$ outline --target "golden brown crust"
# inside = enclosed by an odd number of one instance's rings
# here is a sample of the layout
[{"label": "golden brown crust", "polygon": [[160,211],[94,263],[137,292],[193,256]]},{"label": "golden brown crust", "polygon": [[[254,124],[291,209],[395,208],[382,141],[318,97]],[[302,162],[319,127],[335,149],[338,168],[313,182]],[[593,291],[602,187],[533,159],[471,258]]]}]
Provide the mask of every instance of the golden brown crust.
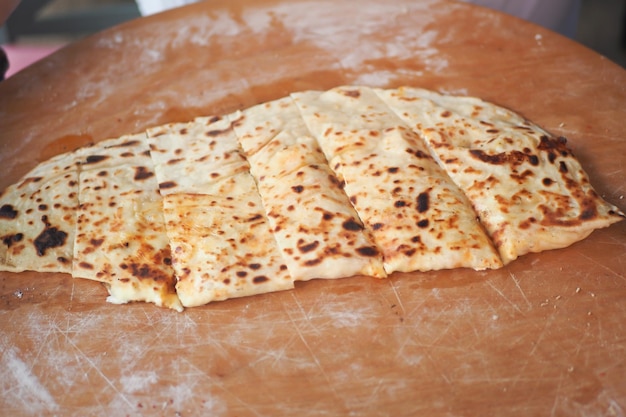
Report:
[{"label": "golden brown crust", "polygon": [[499,250],[502,260],[507,263],[526,253],[566,247],[586,237],[595,229],[607,226],[624,218],[624,214],[597,195],[581,165],[568,148],[564,138],[555,137],[522,117],[508,110],[475,98],[444,96],[424,89],[402,88],[397,90],[376,90],[380,97],[424,138],[433,154],[468,197]]},{"label": "golden brown crust", "polygon": [[345,183],[345,190],[366,228],[370,231],[383,254],[386,271],[423,271],[463,267],[478,269],[496,268],[502,265],[490,241],[477,221],[476,216],[465,196],[431,157],[427,147],[411,129],[386,107],[370,88],[362,87],[339,87],[325,92],[309,92],[292,94],[308,126],[316,137],[337,176]]},{"label": "golden brown crust", "polygon": [[356,275],[386,276],[382,262],[382,256],[366,231],[344,192],[341,183],[331,170],[319,146],[300,117],[298,109],[289,96],[282,99],[257,106],[231,116],[234,129],[251,164],[251,171],[255,178],[274,234],[290,271],[295,280],[306,280],[314,278],[339,278]]},{"label": "golden brown crust", "polygon": [[148,301],[178,310],[223,299],[293,288],[293,280],[369,275],[380,277],[395,271],[419,271],[463,267],[478,269],[497,268],[524,254],[565,247],[625,217],[619,209],[600,198],[564,139],[554,136],[515,113],[475,98],[447,96],[413,87],[388,90],[349,86],[322,92],[303,92],[226,116],[199,118],[192,122],[157,126],[145,134],[129,135],[91,145],[46,161],[0,194],[0,270],[14,271],[71,272],[75,276],[101,281],[109,288],[111,302]]},{"label": "golden brown crust", "polygon": [[43,272],[71,272],[76,210],[78,203],[78,163],[74,154],[62,154],[40,164],[17,183],[9,187],[0,194],[0,270],[16,272],[27,270]]},{"label": "golden brown crust", "polygon": [[172,267],[162,208],[162,202],[144,134],[138,134],[104,141],[80,151],[79,201],[72,273],[74,277],[87,278],[105,283],[110,293],[108,300],[113,303],[125,303],[133,301],[146,301],[178,310],[183,310],[175,290],[176,279]]},{"label": "golden brown crust", "polygon": [[[177,292],[183,305],[187,307],[198,306],[213,301],[293,288],[293,280],[286,267],[273,236],[255,183],[249,172],[249,165],[242,153],[227,118],[201,118],[193,122],[170,125],[148,130],[148,140],[153,158],[156,162],[156,172],[164,199],[164,213],[172,254],[173,266],[178,277]],[[176,182],[175,186],[163,188],[162,184]]]}]

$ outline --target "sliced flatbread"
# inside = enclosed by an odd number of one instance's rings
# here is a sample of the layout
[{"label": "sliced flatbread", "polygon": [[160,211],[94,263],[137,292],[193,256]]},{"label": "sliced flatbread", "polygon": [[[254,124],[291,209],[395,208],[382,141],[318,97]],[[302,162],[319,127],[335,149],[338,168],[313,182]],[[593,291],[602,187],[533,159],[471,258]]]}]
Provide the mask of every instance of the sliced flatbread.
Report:
[{"label": "sliced flatbread", "polygon": [[206,189],[219,180],[243,172],[249,172],[249,167],[244,156],[241,151],[229,123],[225,118],[215,117],[205,117],[192,122],[168,124],[147,129],[148,140],[151,156],[154,162],[161,195],[181,193],[198,194],[206,194]]},{"label": "sliced flatbread", "polygon": [[172,253],[173,266],[178,278],[177,291],[183,305],[187,307],[202,305],[214,301],[293,288],[294,284],[272,233],[255,183],[249,171],[249,166],[239,147],[236,137],[227,118],[201,118],[191,123],[171,124],[148,130],[148,139],[161,191],[164,197],[164,212]]},{"label": "sliced flatbread", "polygon": [[504,262],[507,263],[526,253],[566,247],[586,237],[595,229],[605,227],[624,218],[618,208],[604,201],[593,189],[586,174],[577,160],[566,146],[565,139],[556,137],[511,111],[476,98],[444,96],[431,91],[412,88],[402,88],[395,90],[376,90],[377,94],[426,141],[431,151],[450,176],[469,198],[496,245]]},{"label": "sliced flatbread", "polygon": [[144,133],[104,141],[82,150],[79,192],[79,205],[74,249],[73,276],[104,282],[110,294],[107,300],[113,303],[125,303],[133,301],[144,301],[182,311],[182,306],[175,292],[176,279],[171,264],[171,258],[163,215],[163,206]]},{"label": "sliced flatbread", "polygon": [[106,140],[42,162],[18,182],[0,193],[0,271],[60,272],[105,283],[112,303],[144,301],[178,310],[215,301],[294,288],[294,281],[364,275],[383,277],[394,272],[424,271],[464,267],[479,270],[498,268],[525,254],[569,246],[598,229],[626,218],[622,211],[600,198],[563,138],[556,137],[512,111],[476,98],[449,96],[418,88],[380,89],[347,85],[324,92],[305,91],[221,117],[209,117],[151,128],[145,133]]},{"label": "sliced flatbread", "polygon": [[17,183],[9,187],[0,194],[0,270],[15,272],[28,271],[71,273],[76,217],[76,209],[78,205],[78,173],[79,167],[76,155],[72,153],[66,153],[55,157],[40,164]]},{"label": "sliced flatbread", "polygon": [[466,267],[479,270],[500,267],[502,264],[492,244],[477,220],[469,202],[430,155],[426,146],[412,130],[386,107],[371,89],[363,87],[340,87],[326,92],[306,92],[293,94],[305,122],[320,144],[332,168],[345,184],[345,190],[365,226],[371,231],[377,244],[382,250],[387,273],[431,270]]},{"label": "sliced flatbread", "polygon": [[259,190],[270,224],[291,275],[296,280],[307,280],[315,278],[333,279],[358,275],[385,277],[381,254],[355,212],[336,177],[329,167],[324,155],[302,120],[298,109],[289,96],[282,99],[262,104],[234,114],[230,118],[239,141],[250,163],[250,169],[257,182]]}]

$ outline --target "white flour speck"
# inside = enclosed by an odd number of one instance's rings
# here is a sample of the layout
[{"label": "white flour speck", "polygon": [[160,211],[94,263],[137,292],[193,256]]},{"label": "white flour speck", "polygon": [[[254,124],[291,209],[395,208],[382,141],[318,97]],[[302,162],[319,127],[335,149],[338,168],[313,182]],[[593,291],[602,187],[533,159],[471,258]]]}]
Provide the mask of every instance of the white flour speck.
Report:
[{"label": "white flour speck", "polygon": [[58,409],[58,406],[49,392],[27,364],[20,359],[19,351],[11,347],[5,350],[0,361],[2,394],[5,400],[10,398],[13,403],[20,403],[24,410],[28,414],[35,415],[45,411],[50,411]]},{"label": "white flour speck", "polygon": [[135,371],[130,375],[121,376],[120,381],[123,387],[123,391],[126,393],[133,393],[139,391],[144,390],[150,386],[158,382],[158,377],[155,371]]}]

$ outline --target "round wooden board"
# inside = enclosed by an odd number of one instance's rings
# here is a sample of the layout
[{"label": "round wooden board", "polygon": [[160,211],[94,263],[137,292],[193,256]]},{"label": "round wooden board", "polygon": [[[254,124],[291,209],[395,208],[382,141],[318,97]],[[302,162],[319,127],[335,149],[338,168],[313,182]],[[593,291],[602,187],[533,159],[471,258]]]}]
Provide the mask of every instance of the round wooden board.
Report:
[{"label": "round wooden board", "polygon": [[[394,275],[386,280],[358,277],[339,280],[298,283],[295,290],[221,302],[177,313],[147,304],[116,306],[105,303],[106,291],[101,285],[60,274],[0,273],[0,403],[6,415],[213,416],[409,416],[420,415],[479,416],[489,415],[624,416],[626,405],[626,221],[593,233],[589,238],[566,249],[525,256],[500,270],[485,272],[458,270]],[[0,84],[0,189],[14,182],[42,160],[89,142],[136,132],[163,123],[225,113],[307,89],[327,89],[344,83],[389,87],[408,85],[479,97],[513,109],[557,135],[565,136],[600,194],[624,209],[626,150],[626,71],[608,60],[563,37],[523,21],[484,8],[450,1],[239,0],[204,2],[126,23],[71,45]]]}]

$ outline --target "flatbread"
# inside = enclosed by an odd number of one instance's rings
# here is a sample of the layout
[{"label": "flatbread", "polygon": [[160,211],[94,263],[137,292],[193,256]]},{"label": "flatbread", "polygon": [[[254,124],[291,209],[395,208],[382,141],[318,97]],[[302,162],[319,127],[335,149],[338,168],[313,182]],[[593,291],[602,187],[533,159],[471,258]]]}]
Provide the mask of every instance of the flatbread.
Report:
[{"label": "flatbread", "polygon": [[566,142],[511,111],[476,98],[448,96],[416,88],[387,90],[347,85],[324,92],[302,92],[221,117],[203,117],[190,122],[153,127],[144,133],[106,140],[53,158],[38,165],[20,180],[0,193],[0,271],[70,272],[73,276],[103,282],[110,294],[107,300],[114,303],[145,301],[178,310],[215,301],[294,288],[294,281],[364,275],[383,277],[396,271],[407,272],[467,267],[478,270],[498,268],[527,253],[565,247],[588,236],[592,231],[624,219],[624,213],[598,196]]},{"label": "flatbread", "polygon": [[306,92],[292,94],[309,129],[316,138],[337,176],[345,182],[345,191],[365,225],[371,232],[377,245],[382,249],[386,273],[433,270],[466,267],[479,270],[500,267],[502,263],[465,196],[431,157],[423,141],[382,102],[371,89],[363,87],[340,87],[324,92]]},{"label": "flatbread", "polygon": [[106,301],[119,304],[134,301],[144,301],[182,311],[182,306],[175,292],[176,279],[171,264],[171,258],[163,215],[162,201],[144,134],[137,134],[103,141],[89,148],[82,149],[80,161],[82,168],[79,177],[79,201],[72,273],[74,277],[91,279],[105,283],[110,294]]},{"label": "flatbread", "polygon": [[616,207],[603,200],[594,190],[587,175],[566,144],[565,139],[554,136],[514,112],[476,98],[444,96],[431,91],[412,88],[402,88],[395,90],[376,90],[377,94],[426,141],[431,151],[450,176],[468,197],[496,245],[505,264],[526,253],[566,247],[586,237],[595,229],[605,227],[624,218],[624,214]]},{"label": "flatbread", "polygon": [[27,174],[17,183],[4,190],[0,195],[0,270],[15,272],[29,270],[41,272],[57,272],[70,273],[72,268],[73,247],[78,199],[78,172],[79,166],[74,153],[66,153],[55,157],[40,164]]},{"label": "flatbread", "polygon": [[192,122],[170,124],[148,128],[147,133],[151,156],[155,167],[161,195],[180,193],[197,194],[206,194],[206,189],[219,180],[243,172],[249,172],[249,167],[244,156],[241,152],[230,126],[224,117],[204,117]]},{"label": "flatbread", "polygon": [[164,213],[172,254],[173,266],[179,279],[176,288],[183,305],[187,307],[202,305],[214,301],[294,288],[294,284],[271,231],[256,185],[227,118],[201,118],[189,123],[172,124],[148,130],[148,139],[164,201]]},{"label": "flatbread", "polygon": [[302,120],[298,109],[289,96],[276,101],[265,103],[231,115],[230,119],[242,147],[250,163],[251,172],[255,178],[273,232],[291,275],[296,280],[307,280],[315,278],[333,279],[359,275],[385,277],[381,254],[355,212],[335,175],[330,169],[324,155]]}]

